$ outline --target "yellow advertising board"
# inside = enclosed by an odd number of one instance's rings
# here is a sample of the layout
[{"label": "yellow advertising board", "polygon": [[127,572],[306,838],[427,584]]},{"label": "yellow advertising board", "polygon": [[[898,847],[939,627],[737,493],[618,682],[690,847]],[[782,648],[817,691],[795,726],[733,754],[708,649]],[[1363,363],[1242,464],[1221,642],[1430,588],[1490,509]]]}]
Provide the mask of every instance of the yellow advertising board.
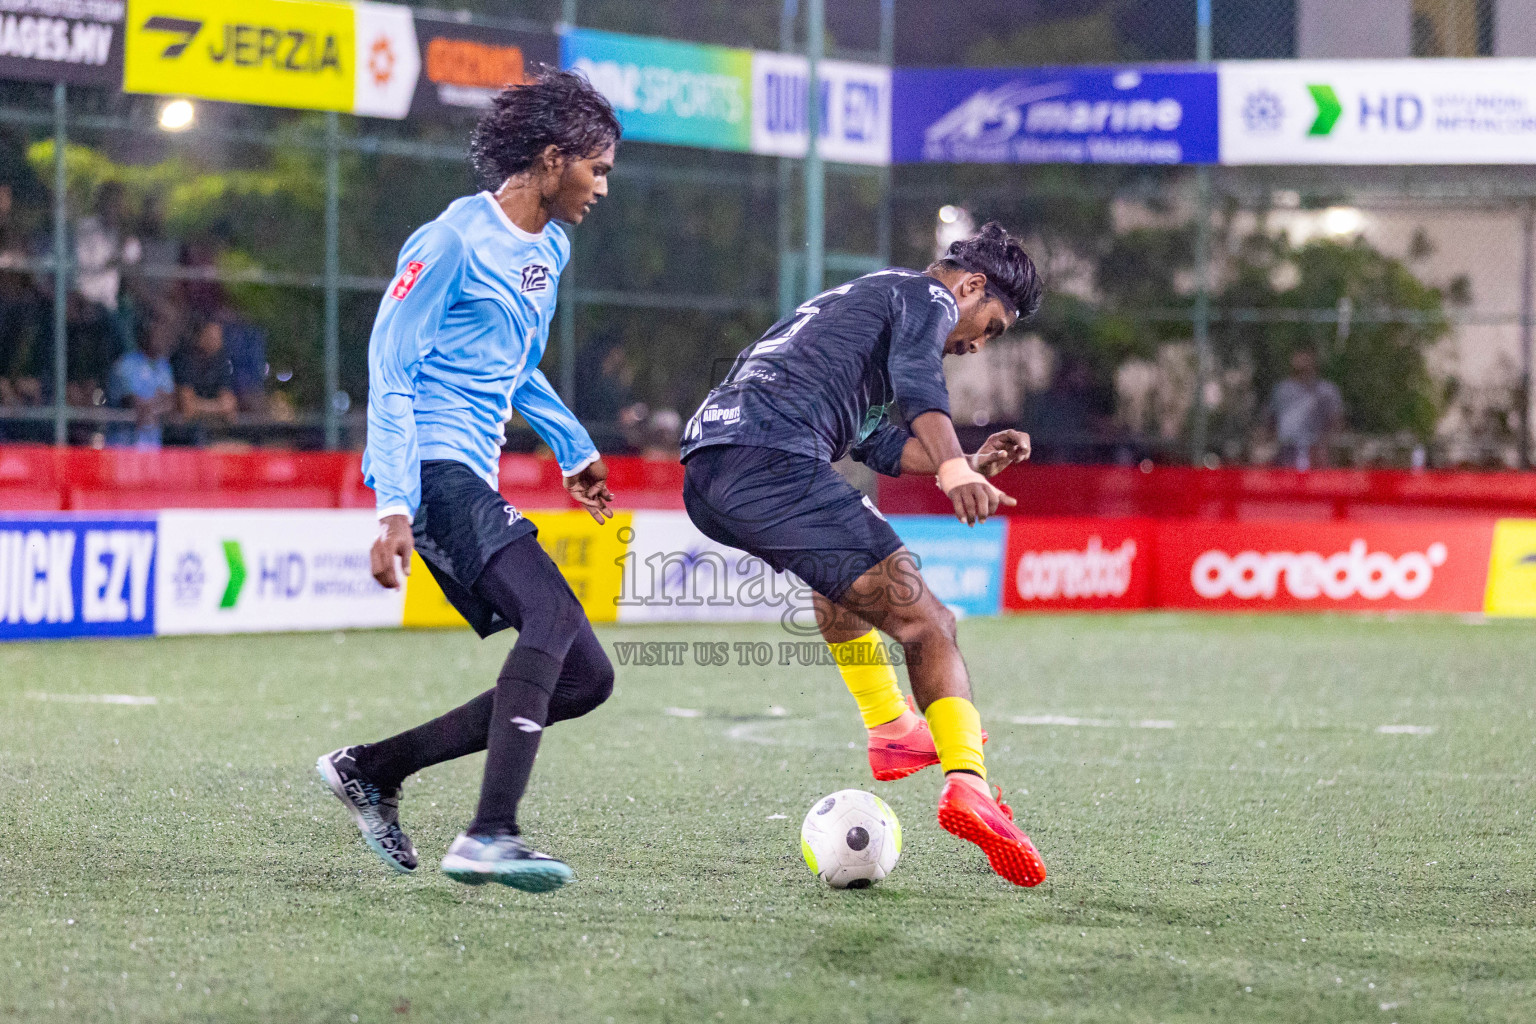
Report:
[{"label": "yellow advertising board", "polygon": [[[626,552],[632,518],[632,513],[620,513],[600,527],[585,511],[533,511],[526,516],[538,526],[538,540],[565,577],[592,622],[615,622],[622,579],[621,561]],[[413,628],[464,627],[465,623],[417,555],[407,585],[402,625]]]},{"label": "yellow advertising board", "polygon": [[1506,520],[1498,521],[1495,529],[1490,560],[1485,610],[1488,615],[1536,617],[1536,520]]},{"label": "yellow advertising board", "polygon": [[206,0],[129,0],[125,30],[125,92],[179,95],[222,101],[399,118],[407,115],[421,65],[410,9],[399,5],[291,0],[242,0],[217,4]]},{"label": "yellow advertising board", "polygon": [[224,101],[344,112],[352,108],[355,77],[355,40],[353,8],[346,4],[301,0],[242,0],[238,3],[210,3],[205,0],[129,0],[125,40],[125,91],[179,94]]}]

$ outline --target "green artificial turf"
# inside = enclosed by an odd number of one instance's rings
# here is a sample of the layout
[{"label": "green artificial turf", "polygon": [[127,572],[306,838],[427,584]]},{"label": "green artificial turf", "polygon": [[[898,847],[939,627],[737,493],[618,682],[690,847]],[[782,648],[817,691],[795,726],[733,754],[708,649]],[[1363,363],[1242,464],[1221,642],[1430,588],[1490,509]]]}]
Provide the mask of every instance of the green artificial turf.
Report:
[{"label": "green artificial turf", "polygon": [[[549,730],[523,817],[527,832],[578,870],[578,883],[551,896],[452,884],[434,867],[473,809],[481,757],[435,768],[407,785],[402,817],[423,855],[416,876],[394,876],[369,854],[311,766],[318,753],[418,723],[490,685],[508,643],[457,632],[324,634],[0,646],[0,1020],[563,1021],[1311,1021],[1324,1023],[1536,1020],[1536,627],[1449,619],[1213,618],[1149,615],[970,621],[961,630],[990,741],[987,760],[1052,871],[1038,890],[1016,890],[990,874],[980,853],[937,829],[935,770],[889,785],[869,781],[853,706],[831,668],[620,667],[616,697],[591,717]],[[867,892],[829,891],[799,861],[798,821],[817,796],[851,785],[881,793],[904,819],[907,848],[893,876]],[[603,640],[783,641],[777,626],[603,628]],[[156,704],[98,703],[69,698],[110,694],[154,696]]]}]

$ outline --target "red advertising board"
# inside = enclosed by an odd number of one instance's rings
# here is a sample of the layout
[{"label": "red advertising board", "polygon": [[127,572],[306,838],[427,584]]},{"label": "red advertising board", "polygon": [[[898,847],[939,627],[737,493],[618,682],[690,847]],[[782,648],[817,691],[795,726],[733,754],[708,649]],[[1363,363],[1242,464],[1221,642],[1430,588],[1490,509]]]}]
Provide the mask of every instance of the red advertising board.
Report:
[{"label": "red advertising board", "polygon": [[1344,523],[1164,521],[1157,526],[1157,567],[1154,603],[1161,607],[1201,610],[1316,612],[1321,611],[1399,611],[1482,612],[1494,521],[1449,520],[1436,522]]},{"label": "red advertising board", "polygon": [[1146,608],[1150,602],[1153,578],[1154,523],[1140,519],[1035,519],[1009,518],[1003,582],[1003,605],[1007,611],[1069,611]]}]

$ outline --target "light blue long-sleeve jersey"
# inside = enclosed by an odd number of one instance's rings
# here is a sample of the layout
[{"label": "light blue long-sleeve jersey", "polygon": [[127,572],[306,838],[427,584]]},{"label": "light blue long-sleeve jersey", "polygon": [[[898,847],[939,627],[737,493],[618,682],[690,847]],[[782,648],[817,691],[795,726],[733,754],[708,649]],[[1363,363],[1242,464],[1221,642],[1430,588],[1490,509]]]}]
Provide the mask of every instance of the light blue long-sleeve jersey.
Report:
[{"label": "light blue long-sleeve jersey", "polygon": [[599,457],[592,440],[537,367],[543,355],[555,310],[558,279],[570,256],[570,240],[553,221],[536,235],[517,228],[488,192],[455,200],[440,217],[417,230],[401,250],[395,279],[382,300],[370,341],[368,431],[363,467],[366,482],[375,491],[379,514],[414,514],[421,500],[420,465],[423,460],[454,460],[467,465],[495,488],[505,423],[515,408],[551,447],[565,475],[575,474]]}]

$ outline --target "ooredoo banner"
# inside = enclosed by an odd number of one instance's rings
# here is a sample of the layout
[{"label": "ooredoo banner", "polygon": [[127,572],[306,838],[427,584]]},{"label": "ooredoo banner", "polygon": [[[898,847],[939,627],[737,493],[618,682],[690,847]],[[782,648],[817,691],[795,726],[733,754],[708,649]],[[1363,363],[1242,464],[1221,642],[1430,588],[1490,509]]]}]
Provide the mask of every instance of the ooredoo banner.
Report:
[{"label": "ooredoo banner", "polygon": [[1009,518],[1002,598],[1002,607],[1010,612],[1116,610],[1146,608],[1152,600],[1154,525],[1148,520],[1036,519]]},{"label": "ooredoo banner", "polygon": [[1494,523],[1448,521],[1419,523],[1165,522],[1158,525],[1155,603],[1163,607],[1201,610],[1264,611],[1389,611],[1483,612]]}]

